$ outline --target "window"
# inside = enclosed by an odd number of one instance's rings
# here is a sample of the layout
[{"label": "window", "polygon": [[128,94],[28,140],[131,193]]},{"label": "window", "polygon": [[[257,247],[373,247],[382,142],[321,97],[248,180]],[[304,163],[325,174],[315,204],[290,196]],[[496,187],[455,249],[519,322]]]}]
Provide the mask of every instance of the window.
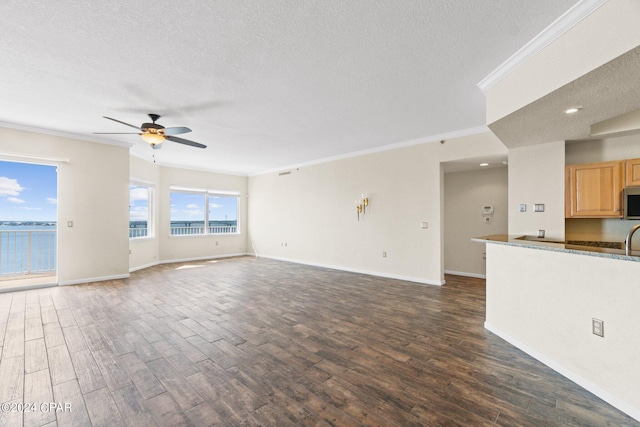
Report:
[{"label": "window", "polygon": [[130,217],[129,226],[129,239],[137,238],[153,237],[152,210],[153,186],[146,184],[135,182],[131,182],[129,188],[130,201],[129,208]]},{"label": "window", "polygon": [[239,209],[239,196],[236,192],[232,194],[207,190],[178,189],[172,188],[170,194],[170,235],[200,235],[223,234],[234,234],[239,233],[238,215]]}]

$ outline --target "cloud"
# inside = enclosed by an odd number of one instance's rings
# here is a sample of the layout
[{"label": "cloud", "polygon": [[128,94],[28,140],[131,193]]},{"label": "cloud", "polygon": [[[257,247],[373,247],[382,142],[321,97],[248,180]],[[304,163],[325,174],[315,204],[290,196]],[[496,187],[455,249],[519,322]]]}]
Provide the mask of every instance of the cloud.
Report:
[{"label": "cloud", "polygon": [[213,209],[225,207],[222,205],[214,203],[210,203],[209,205],[210,209]]},{"label": "cloud", "polygon": [[48,198],[46,198],[47,203],[52,204],[57,204],[57,198],[46,197]]},{"label": "cloud", "polygon": [[149,190],[145,187],[135,187],[131,189],[130,190],[130,202],[141,201],[147,201],[149,196]]},{"label": "cloud", "polygon": [[196,204],[190,204],[186,206],[186,208],[191,210],[196,209],[197,209],[200,207]]},{"label": "cloud", "polygon": [[21,199],[14,197],[7,197],[7,200],[12,203],[21,204],[26,202],[22,199]]},{"label": "cloud", "polygon": [[18,196],[24,188],[19,184],[17,180],[2,176],[0,176],[0,196]]},{"label": "cloud", "polygon": [[17,209],[33,211],[39,211],[43,209],[40,207],[17,207]]},{"label": "cloud", "polygon": [[144,220],[148,220],[148,210],[147,206],[138,206],[131,209],[130,210],[130,220],[135,220],[139,221]]}]

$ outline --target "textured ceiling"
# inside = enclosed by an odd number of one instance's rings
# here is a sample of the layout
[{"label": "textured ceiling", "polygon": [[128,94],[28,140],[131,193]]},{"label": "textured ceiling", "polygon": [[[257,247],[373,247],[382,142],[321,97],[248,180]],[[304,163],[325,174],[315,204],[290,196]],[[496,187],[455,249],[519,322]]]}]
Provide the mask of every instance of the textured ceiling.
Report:
[{"label": "textured ceiling", "polygon": [[[626,113],[640,109],[640,47],[637,47],[547,95],[489,125],[494,134],[509,148],[555,141],[585,139],[589,136],[591,125]],[[581,111],[575,114],[569,115],[562,113],[570,107],[580,107]]]},{"label": "textured ceiling", "polygon": [[[68,133],[89,140],[133,144],[132,153],[149,159],[154,152],[159,163],[249,174],[407,141],[474,128],[485,124],[485,98],[476,84],[573,5],[577,0],[383,0],[374,2],[367,0],[255,0],[205,1],[133,0],[33,2],[3,0],[0,5],[0,122]],[[164,126],[189,126],[194,132],[183,136],[208,145],[206,151],[167,142],[155,152],[135,135],[93,136],[92,132],[127,132],[128,128],[101,118],[105,115],[138,125],[147,120],[146,113],[160,113]]]}]

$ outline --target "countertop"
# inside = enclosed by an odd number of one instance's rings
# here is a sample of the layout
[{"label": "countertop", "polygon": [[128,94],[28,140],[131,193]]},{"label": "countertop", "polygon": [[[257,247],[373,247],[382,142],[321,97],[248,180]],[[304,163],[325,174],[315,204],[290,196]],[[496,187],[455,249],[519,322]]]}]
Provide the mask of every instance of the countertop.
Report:
[{"label": "countertop", "polygon": [[551,239],[539,238],[532,236],[521,236],[513,235],[499,234],[497,235],[491,235],[473,238],[472,241],[484,243],[493,243],[513,246],[517,246],[535,249],[571,253],[581,255],[592,256],[640,262],[640,250],[634,250],[630,256],[625,255],[625,251],[620,249],[613,249],[600,247],[566,244],[565,242],[555,241]]}]

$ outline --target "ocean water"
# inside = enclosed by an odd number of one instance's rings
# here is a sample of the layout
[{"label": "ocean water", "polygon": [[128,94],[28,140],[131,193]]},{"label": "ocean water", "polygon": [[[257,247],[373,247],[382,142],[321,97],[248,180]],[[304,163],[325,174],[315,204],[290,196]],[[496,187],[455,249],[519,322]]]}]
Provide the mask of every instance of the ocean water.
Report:
[{"label": "ocean water", "polygon": [[5,225],[0,222],[0,275],[5,276],[56,271],[56,225]]}]

